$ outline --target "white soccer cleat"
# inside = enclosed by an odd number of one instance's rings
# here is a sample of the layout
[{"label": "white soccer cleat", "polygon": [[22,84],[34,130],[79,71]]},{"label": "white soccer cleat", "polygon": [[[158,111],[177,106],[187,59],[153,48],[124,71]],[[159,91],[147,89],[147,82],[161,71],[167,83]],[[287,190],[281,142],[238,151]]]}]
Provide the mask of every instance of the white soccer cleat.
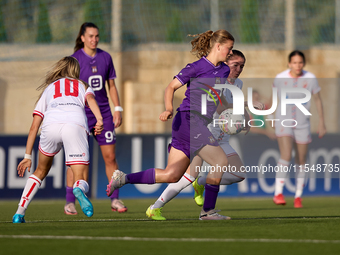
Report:
[{"label": "white soccer cleat", "polygon": [[199,220],[230,220],[231,218],[227,216],[225,216],[218,214],[216,210],[215,209],[209,210],[211,211],[205,212],[202,208],[199,218]]},{"label": "white soccer cleat", "polygon": [[107,196],[111,196],[114,191],[115,190],[120,188],[126,184],[125,178],[126,174],[119,170],[115,170],[115,171],[112,176],[110,183],[107,186],[106,192]]},{"label": "white soccer cleat", "polygon": [[77,210],[76,212],[75,204],[73,203],[69,203],[65,205],[64,208],[64,213],[68,215],[77,215]]}]

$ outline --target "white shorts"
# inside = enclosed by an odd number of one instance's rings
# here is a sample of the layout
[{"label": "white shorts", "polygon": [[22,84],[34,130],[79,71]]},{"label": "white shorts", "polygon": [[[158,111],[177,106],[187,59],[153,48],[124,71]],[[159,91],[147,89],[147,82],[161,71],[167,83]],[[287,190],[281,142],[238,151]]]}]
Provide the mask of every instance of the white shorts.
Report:
[{"label": "white shorts", "polygon": [[214,127],[211,125],[208,126],[208,127],[210,131],[218,142],[220,146],[228,157],[233,155],[237,155],[236,151],[230,146],[229,141],[230,135],[229,135],[224,132],[218,127]]},{"label": "white shorts", "polygon": [[78,125],[74,124],[54,124],[52,125],[44,126],[41,132],[39,146],[39,151],[43,154],[47,156],[55,156],[61,149],[63,145],[65,152],[66,165],[88,165],[90,157],[89,155],[88,136],[86,130],[82,127]]},{"label": "white shorts", "polygon": [[280,126],[275,128],[275,133],[277,137],[281,137],[288,136],[292,137],[294,139],[296,143],[301,144],[308,144],[312,141],[310,127],[309,127],[298,129],[290,127],[284,127]]}]

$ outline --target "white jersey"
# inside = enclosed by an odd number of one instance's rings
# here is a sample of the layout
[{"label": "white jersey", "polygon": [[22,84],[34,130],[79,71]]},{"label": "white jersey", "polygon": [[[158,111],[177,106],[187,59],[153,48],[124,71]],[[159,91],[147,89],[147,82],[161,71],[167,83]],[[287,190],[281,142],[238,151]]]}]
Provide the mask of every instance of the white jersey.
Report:
[{"label": "white jersey", "polygon": [[[209,129],[217,141],[220,142],[223,140],[223,141],[228,142],[229,140],[230,135],[227,134],[220,129],[218,125],[215,125],[215,128],[212,122],[208,126]],[[223,89],[222,94],[224,96],[228,103],[233,103],[233,96],[230,90],[228,89]],[[237,78],[234,83],[234,84],[229,83],[229,81],[227,80],[228,83],[225,84],[228,84],[233,85],[239,88],[240,89],[242,89],[243,85],[243,82],[239,79]],[[219,115],[216,111],[213,116],[213,119],[218,119],[219,117]]]},{"label": "white jersey", "polygon": [[[281,88],[304,88],[308,90],[313,94],[318,93],[321,89],[318,84],[318,82],[314,74],[307,71],[303,70],[301,76],[297,78],[293,78],[290,74],[290,69],[283,72],[279,73],[274,80],[273,87],[276,87],[278,90],[278,101],[281,97]],[[280,119],[280,122],[277,121],[276,124],[281,122],[282,120],[291,119],[296,120],[297,124],[295,128],[299,129],[302,128],[306,128],[310,126],[309,115],[305,115],[302,111],[293,104],[287,104],[286,111],[286,115],[281,115],[281,107],[277,107],[276,114],[276,119]],[[302,98],[305,96],[300,93],[287,93],[287,98]],[[311,101],[308,102],[302,105],[309,111],[311,105]],[[284,125],[290,126],[294,126],[295,124],[292,120],[290,124],[287,120]]]},{"label": "white jersey", "polygon": [[85,86],[79,81],[75,79],[67,78],[62,78],[49,85],[44,91],[36,106],[34,110],[33,115],[38,115],[42,117],[43,121],[42,128],[46,127],[45,126],[57,123],[73,123],[79,125],[89,132],[84,107],[85,109],[85,105],[86,97],[89,93],[94,95],[94,92],[90,86],[85,92]]}]

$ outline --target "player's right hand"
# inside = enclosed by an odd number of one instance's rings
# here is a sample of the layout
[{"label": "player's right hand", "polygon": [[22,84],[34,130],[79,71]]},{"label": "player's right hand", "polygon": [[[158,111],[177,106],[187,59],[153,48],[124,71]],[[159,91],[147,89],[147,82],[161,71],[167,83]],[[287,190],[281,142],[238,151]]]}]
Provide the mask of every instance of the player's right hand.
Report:
[{"label": "player's right hand", "polygon": [[164,112],[160,114],[159,119],[162,121],[167,121],[167,120],[172,118],[173,114],[170,110],[168,110],[164,111]]},{"label": "player's right hand", "polygon": [[21,177],[23,177],[26,170],[27,168],[29,173],[31,168],[32,162],[30,159],[26,159],[26,158],[22,160],[19,164],[17,168],[18,174]]},{"label": "player's right hand", "polygon": [[102,120],[98,120],[94,128],[94,134],[96,135],[101,134],[101,133],[103,130],[103,122]]}]

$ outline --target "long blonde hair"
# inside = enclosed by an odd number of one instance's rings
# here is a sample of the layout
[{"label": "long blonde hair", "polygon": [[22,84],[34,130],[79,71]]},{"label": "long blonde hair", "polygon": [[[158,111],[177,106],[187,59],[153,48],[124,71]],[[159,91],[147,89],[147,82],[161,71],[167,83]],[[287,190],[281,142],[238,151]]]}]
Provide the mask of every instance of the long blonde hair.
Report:
[{"label": "long blonde hair", "polygon": [[80,71],[80,66],[78,60],[75,58],[70,56],[66,56],[57,62],[46,75],[44,81],[37,89],[38,90],[42,90],[37,101],[41,98],[41,96],[46,88],[52,83],[62,78],[68,77],[71,78],[79,80],[85,87],[86,90],[89,86],[87,83],[79,79]]},{"label": "long blonde hair", "polygon": [[227,42],[227,40],[235,41],[234,37],[227,31],[222,29],[214,32],[211,30],[209,30],[203,33],[199,34],[191,35],[187,35],[191,37],[195,37],[191,42],[192,48],[191,53],[192,53],[198,57],[199,59],[209,54],[211,49],[215,44],[215,43],[219,43],[222,44]]}]

